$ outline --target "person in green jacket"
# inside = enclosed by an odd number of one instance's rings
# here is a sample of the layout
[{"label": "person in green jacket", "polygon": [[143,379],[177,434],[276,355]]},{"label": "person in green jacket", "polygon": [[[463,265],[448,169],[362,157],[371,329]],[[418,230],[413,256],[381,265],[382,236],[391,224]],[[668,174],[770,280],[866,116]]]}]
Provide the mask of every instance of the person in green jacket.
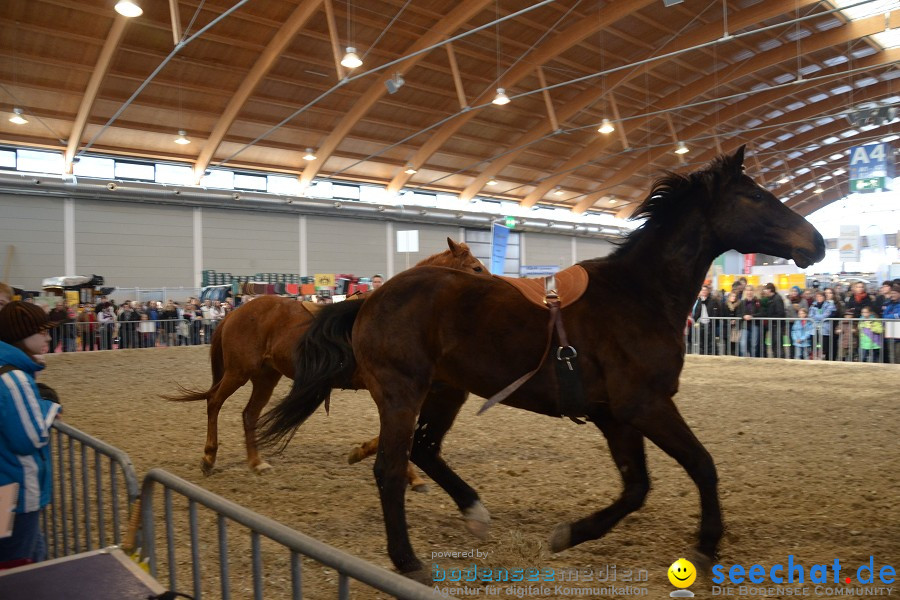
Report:
[{"label": "person in green jacket", "polygon": [[859,335],[861,354],[861,360],[864,362],[880,362],[880,354],[884,329],[883,324],[880,320],[871,320],[872,310],[867,306],[861,307],[861,321],[859,325]]}]

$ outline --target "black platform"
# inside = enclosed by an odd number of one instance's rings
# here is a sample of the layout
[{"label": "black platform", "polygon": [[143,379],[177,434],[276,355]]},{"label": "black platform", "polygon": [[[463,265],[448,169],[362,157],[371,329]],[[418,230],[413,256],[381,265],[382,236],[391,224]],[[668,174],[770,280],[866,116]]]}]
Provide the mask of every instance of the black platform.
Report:
[{"label": "black platform", "polygon": [[0,600],[145,600],[150,595],[156,595],[166,590],[116,547],[78,554],[8,570],[0,571]]}]

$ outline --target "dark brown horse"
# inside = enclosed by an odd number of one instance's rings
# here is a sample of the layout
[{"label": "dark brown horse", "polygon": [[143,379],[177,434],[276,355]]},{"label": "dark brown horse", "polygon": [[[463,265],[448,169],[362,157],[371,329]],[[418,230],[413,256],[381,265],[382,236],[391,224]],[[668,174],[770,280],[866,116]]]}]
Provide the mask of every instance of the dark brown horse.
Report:
[{"label": "dark brown horse", "polygon": [[[252,394],[243,412],[243,421],[248,462],[251,469],[260,474],[272,467],[259,456],[255,429],[260,412],[268,402],[281,376],[294,378],[294,367],[292,357],[296,344],[313,322],[318,306],[276,296],[262,296],[240,307],[225,317],[215,330],[211,343],[210,354],[213,379],[212,387],[205,391],[184,390],[181,395],[164,397],[174,401],[193,401],[206,400],[208,417],[206,442],[201,467],[205,474],[211,473],[215,464],[218,449],[217,420],[222,405],[238,389],[251,380],[253,387]],[[467,245],[447,238],[449,249],[422,260],[416,266],[431,265],[457,269],[484,276],[489,276],[483,264],[472,255]],[[426,483],[410,468],[410,484],[419,491],[424,491]],[[354,450],[354,457],[358,460],[371,454]],[[360,447],[377,447],[377,438]]]},{"label": "dark brown horse", "polygon": [[[699,488],[701,515],[697,551],[709,560],[715,557],[723,530],[714,461],[683,419],[673,401],[683,364],[685,319],[714,257],[732,248],[744,253],[762,252],[794,260],[801,269],[825,257],[825,242],[814,227],[743,173],[744,147],[731,156],[719,157],[706,168],[688,175],[671,174],[658,181],[637,214],[647,220],[610,256],[580,263],[589,276],[586,293],[561,313],[570,344],[575,347],[585,399],[581,415],[603,432],[625,488],[614,503],[578,521],[557,526],[549,545],[556,552],[602,536],[625,516],[641,507],[650,488],[644,445],[645,437],[679,462]],[[425,267],[397,275],[357,309],[352,331],[352,351],[344,354],[343,375],[356,377],[371,392],[380,412],[381,436],[374,470],[383,509],[390,557],[398,570],[420,578],[422,565],[409,542],[404,498],[406,468],[409,458],[453,498],[474,534],[485,534],[490,519],[476,492],[451,469],[440,455],[442,441],[470,392],[488,398],[539,364],[547,343],[548,312],[524,299],[512,286],[496,278],[485,279],[450,270]],[[319,376],[315,371],[299,371],[290,395],[264,417],[263,441],[270,442],[292,433],[325,398],[310,392]],[[502,403],[557,418],[560,383],[554,353],[535,375]],[[325,381],[335,379],[334,369],[326,369]]]}]

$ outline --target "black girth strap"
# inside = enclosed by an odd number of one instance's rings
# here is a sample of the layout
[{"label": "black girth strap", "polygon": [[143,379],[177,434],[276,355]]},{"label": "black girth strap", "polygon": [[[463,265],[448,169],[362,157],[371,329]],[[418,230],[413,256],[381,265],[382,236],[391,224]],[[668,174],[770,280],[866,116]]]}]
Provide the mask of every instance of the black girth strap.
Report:
[{"label": "black girth strap", "polygon": [[561,316],[560,302],[556,292],[551,290],[547,294],[545,301],[550,310],[550,315],[547,334],[547,344],[537,367],[517,379],[487,400],[478,412],[479,415],[507,398],[535,375],[540,370],[547,358],[552,344],[554,328],[556,331],[559,345],[556,351],[556,369],[558,385],[557,411],[578,424],[585,424],[579,417],[586,415],[585,395],[577,363],[577,351],[569,344]]}]

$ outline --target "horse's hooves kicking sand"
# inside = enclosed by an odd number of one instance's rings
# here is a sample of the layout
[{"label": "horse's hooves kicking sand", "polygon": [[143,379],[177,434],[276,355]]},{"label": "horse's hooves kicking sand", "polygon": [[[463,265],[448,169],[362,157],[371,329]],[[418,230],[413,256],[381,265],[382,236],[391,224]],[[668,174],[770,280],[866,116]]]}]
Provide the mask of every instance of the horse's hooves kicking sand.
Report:
[{"label": "horse's hooves kicking sand", "polygon": [[420,483],[412,485],[411,489],[415,492],[420,493],[427,493],[430,491],[429,487],[427,483]]}]

